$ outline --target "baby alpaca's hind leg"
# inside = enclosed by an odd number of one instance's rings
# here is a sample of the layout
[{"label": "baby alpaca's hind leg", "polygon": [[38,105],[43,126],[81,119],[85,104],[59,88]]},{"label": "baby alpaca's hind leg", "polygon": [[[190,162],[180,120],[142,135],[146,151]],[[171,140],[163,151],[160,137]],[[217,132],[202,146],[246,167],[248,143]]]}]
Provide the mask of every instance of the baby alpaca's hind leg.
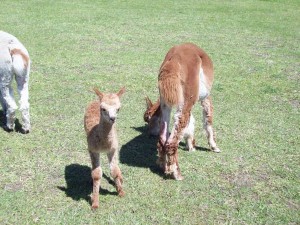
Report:
[{"label": "baby alpaca's hind leg", "polygon": [[192,114],[191,114],[188,126],[185,128],[183,132],[184,132],[184,137],[186,142],[186,146],[187,150],[191,151],[195,151],[195,143],[194,134],[195,124],[195,120]]},{"label": "baby alpaca's hind leg", "polygon": [[122,197],[125,195],[125,192],[124,192],[122,187],[123,179],[121,171],[118,165],[118,150],[116,149],[111,149],[111,150],[107,155],[108,157],[111,174],[111,175],[113,178],[116,186],[116,190],[117,190],[119,196]]},{"label": "baby alpaca's hind leg", "polygon": [[94,208],[94,209],[99,207],[99,198],[100,184],[102,176],[102,170],[100,164],[99,153],[96,153],[90,152],[90,154],[92,165],[92,173],[91,173],[93,181],[93,191],[91,201],[92,199],[92,208]]},{"label": "baby alpaca's hind leg", "polygon": [[189,151],[195,151],[195,140],[193,136],[188,136],[184,139],[186,140],[186,149]]}]

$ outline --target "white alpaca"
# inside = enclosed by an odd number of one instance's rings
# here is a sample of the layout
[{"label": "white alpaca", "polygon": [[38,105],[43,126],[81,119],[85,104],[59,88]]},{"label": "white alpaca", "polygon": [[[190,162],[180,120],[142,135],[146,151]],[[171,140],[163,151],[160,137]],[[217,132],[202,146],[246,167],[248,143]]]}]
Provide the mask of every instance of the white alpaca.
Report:
[{"label": "white alpaca", "polygon": [[107,153],[111,174],[115,182],[117,192],[120,197],[124,196],[125,194],[122,187],[123,180],[121,171],[118,165],[118,144],[116,124],[116,120],[117,114],[121,106],[120,98],[126,90],[123,88],[117,93],[105,94],[94,88],[95,93],[99,96],[99,101],[94,101],[89,104],[86,110],[84,118],[84,125],[87,137],[88,149],[90,154],[92,165],[93,192],[92,197],[92,208],[99,208],[99,195],[100,183],[102,175],[102,170],[100,164],[99,156],[101,152]]},{"label": "white alpaca", "polygon": [[15,126],[15,112],[17,108],[17,105],[15,101],[12,87],[12,83],[14,76],[17,83],[17,87],[20,98],[19,104],[20,104],[19,110],[21,111],[23,123],[22,132],[27,133],[30,131],[31,125],[30,127],[29,104],[29,98],[28,87],[30,68],[30,60],[28,52],[26,49],[18,39],[10,34],[0,31],[0,100],[4,114],[6,115],[6,129],[11,132]]}]

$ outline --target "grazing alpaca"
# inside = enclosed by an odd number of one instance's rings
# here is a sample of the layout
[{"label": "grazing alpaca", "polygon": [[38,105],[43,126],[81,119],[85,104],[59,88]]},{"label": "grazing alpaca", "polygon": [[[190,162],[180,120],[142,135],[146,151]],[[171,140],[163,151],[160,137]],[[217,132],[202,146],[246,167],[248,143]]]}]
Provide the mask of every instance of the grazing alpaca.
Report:
[{"label": "grazing alpaca", "polygon": [[99,157],[101,152],[106,152],[108,157],[111,175],[113,177],[118,195],[122,197],[125,193],[122,188],[123,179],[118,163],[118,145],[116,125],[116,121],[117,113],[121,107],[120,98],[125,92],[124,86],[118,93],[105,94],[94,88],[95,93],[99,96],[99,101],[94,101],[89,104],[86,110],[84,118],[84,125],[87,137],[88,149],[90,154],[92,165],[93,192],[92,197],[92,208],[99,208],[99,197],[100,183],[102,176],[102,171]]},{"label": "grazing alpaca", "polygon": [[30,64],[30,60],[28,52],[26,49],[18,39],[10,34],[0,31],[0,100],[4,114],[6,115],[6,129],[11,132],[15,126],[15,112],[17,108],[17,105],[15,101],[12,87],[12,83],[14,76],[16,80],[18,92],[20,96],[20,109],[22,116],[23,123],[22,130],[23,133],[28,133],[30,130],[29,101],[28,84],[29,80]]},{"label": "grazing alpaca", "polygon": [[[150,99],[147,96],[146,99],[147,108],[144,114],[144,120],[147,124],[148,122],[149,130],[148,128],[149,135],[153,136],[157,136],[159,135],[160,123],[161,110],[160,109],[160,102],[159,100],[153,104]],[[195,120],[192,114],[191,115],[190,122],[189,122],[187,127],[183,130],[183,138],[185,139],[186,143],[186,148],[190,151],[194,151],[195,149],[194,129],[195,125]]]},{"label": "grazing alpaca", "polygon": [[[183,180],[179,167],[178,158],[178,144],[182,137],[184,129],[189,122],[192,108],[197,101],[200,101],[203,108],[204,126],[207,136],[209,145],[212,151],[217,152],[221,150],[217,147],[212,126],[213,109],[211,97],[209,96],[213,81],[213,65],[211,60],[205,52],[197,46],[190,43],[175,46],[169,50],[160,68],[158,79],[158,85],[160,96],[161,119],[159,140],[157,144],[159,158],[158,163],[165,173],[170,175],[177,180]],[[169,124],[172,107],[176,107],[176,111],[174,117],[174,126],[169,136]]]}]

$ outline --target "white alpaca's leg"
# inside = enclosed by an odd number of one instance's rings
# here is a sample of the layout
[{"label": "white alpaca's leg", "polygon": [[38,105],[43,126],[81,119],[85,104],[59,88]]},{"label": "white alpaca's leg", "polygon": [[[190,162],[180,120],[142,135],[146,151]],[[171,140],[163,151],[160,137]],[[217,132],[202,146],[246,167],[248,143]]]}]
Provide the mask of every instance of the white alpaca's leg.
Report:
[{"label": "white alpaca's leg", "polygon": [[6,105],[6,125],[8,130],[13,130],[15,126],[15,112],[17,108],[16,102],[15,102],[12,88],[9,83],[9,85],[7,86],[2,85],[1,89],[1,93],[3,97],[4,101]]},{"label": "white alpaca's leg", "polygon": [[125,191],[124,193],[122,186],[123,182],[123,179],[121,171],[118,165],[118,152],[117,148],[115,149],[111,149],[109,153],[107,153],[111,175],[113,178],[116,186],[116,190],[117,190],[119,196],[122,197],[125,195]]},{"label": "white alpaca's leg", "polygon": [[100,164],[100,160],[99,158],[100,154],[98,153],[90,152],[91,161],[92,165],[92,173],[91,173],[93,181],[93,191],[91,201],[92,199],[92,208],[94,208],[94,209],[99,207],[99,198],[100,184],[102,176],[102,170]]},{"label": "white alpaca's leg", "polygon": [[208,138],[208,143],[212,151],[217,152],[221,152],[221,151],[217,146],[217,145],[215,141],[215,136],[212,125],[213,121],[213,107],[211,98],[210,96],[201,101],[201,104],[203,108],[203,124],[205,131],[206,129],[207,140]]},{"label": "white alpaca's leg", "polygon": [[6,109],[7,111],[6,104],[2,95],[1,90],[0,92],[0,102],[2,107],[3,113],[5,116],[6,114]]},{"label": "white alpaca's leg", "polygon": [[16,76],[17,86],[20,98],[19,104],[20,104],[19,110],[20,109],[22,115],[23,125],[22,127],[25,133],[29,132],[31,127],[30,123],[29,104],[29,93],[28,88],[29,74],[29,70],[27,73],[27,70],[25,76]]},{"label": "white alpaca's leg", "polygon": [[2,97],[1,104],[4,109],[6,117],[6,126],[8,130],[12,130],[14,129],[15,113],[17,106],[14,99],[13,92],[11,85],[14,73],[13,74],[12,65],[12,61],[8,48],[0,48],[1,57],[0,58],[0,90]]}]

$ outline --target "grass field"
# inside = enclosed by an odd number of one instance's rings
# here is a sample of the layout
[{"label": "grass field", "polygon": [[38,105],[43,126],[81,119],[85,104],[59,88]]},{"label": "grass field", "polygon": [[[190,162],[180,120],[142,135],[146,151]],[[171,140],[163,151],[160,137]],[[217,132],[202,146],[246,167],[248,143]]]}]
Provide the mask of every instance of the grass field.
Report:
[{"label": "grass field", "polygon": [[[300,47],[300,3],[296,0],[195,1],[139,1],[53,0],[49,1],[35,0],[1,0],[0,29],[13,34],[21,40],[31,55],[32,62],[30,93],[32,132],[28,135],[0,130],[0,224],[300,224],[300,113]],[[212,94],[215,108],[214,126],[217,134],[217,142],[223,153],[217,154],[206,151],[207,143],[202,128],[200,105],[193,108],[197,126],[196,137],[197,151],[190,153],[181,145],[179,151],[179,161],[184,181],[165,179],[156,165],[156,138],[148,138],[142,116],[145,108],[144,96],[148,95],[153,100],[158,97],[157,82],[157,72],[166,53],[172,45],[191,41],[203,48],[212,58],[215,68],[215,81]],[[124,178],[125,198],[118,198],[111,180],[105,154],[101,158],[104,171],[100,194],[100,209],[91,212],[90,203],[91,184],[90,163],[83,126],[83,115],[87,103],[97,97],[88,91],[95,86],[104,91],[117,91],[124,85],[127,89],[118,121],[120,152],[120,165]],[[1,127],[5,117],[1,116]]]}]

